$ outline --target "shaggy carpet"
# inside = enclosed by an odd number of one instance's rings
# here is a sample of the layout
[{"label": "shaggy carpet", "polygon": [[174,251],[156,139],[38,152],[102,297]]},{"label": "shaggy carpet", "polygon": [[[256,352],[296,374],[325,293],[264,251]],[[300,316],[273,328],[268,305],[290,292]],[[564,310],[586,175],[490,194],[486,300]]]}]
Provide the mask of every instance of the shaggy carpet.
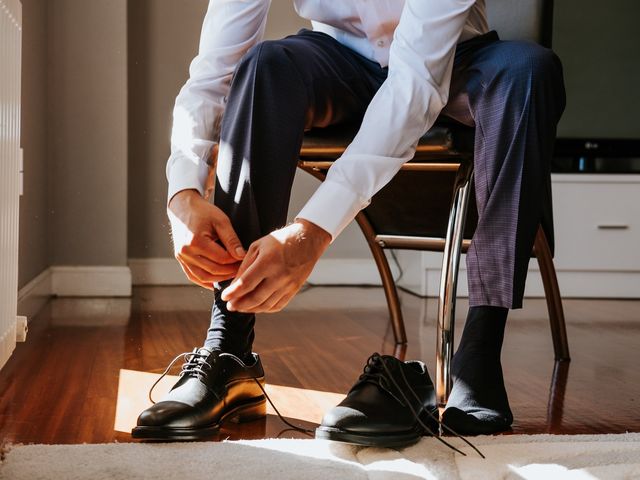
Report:
[{"label": "shaggy carpet", "polygon": [[399,480],[422,479],[538,479],[549,480],[559,478],[587,480],[640,479],[640,434],[555,436],[550,435],[477,437],[473,439],[487,459],[480,458],[469,447],[461,448],[468,456],[455,454],[432,438],[425,438],[416,445],[400,450],[364,448],[324,441],[275,439],[214,443],[158,444],[43,445],[12,446],[7,449],[0,470],[0,479],[22,480],[61,479],[123,480],[172,478],[178,480],[231,479],[336,479]]}]

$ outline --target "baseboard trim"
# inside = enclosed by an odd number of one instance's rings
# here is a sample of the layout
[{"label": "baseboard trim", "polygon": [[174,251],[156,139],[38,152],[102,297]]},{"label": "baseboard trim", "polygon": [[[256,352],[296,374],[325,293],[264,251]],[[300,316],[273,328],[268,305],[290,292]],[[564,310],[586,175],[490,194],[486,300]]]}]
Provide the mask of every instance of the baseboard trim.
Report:
[{"label": "baseboard trim", "polygon": [[[569,298],[637,298],[640,291],[640,272],[568,271],[557,271],[558,279],[562,296]],[[309,283],[315,285],[365,285],[378,286],[382,284],[374,260],[365,258],[349,259],[326,258],[319,261],[308,279]],[[139,258],[128,260],[134,285],[191,285],[177,262],[171,258],[154,258],[144,259]],[[399,263],[403,270],[403,276],[398,285],[420,296],[427,297],[437,297],[440,283],[440,270],[432,266],[430,261],[398,252]],[[524,296],[531,298],[540,298],[545,296],[537,263],[532,259]],[[461,264],[458,283],[458,297],[468,297],[467,287],[466,268]],[[398,278],[399,272],[395,262],[389,262],[394,278]]]},{"label": "baseboard trim", "polygon": [[127,262],[131,271],[133,285],[157,285],[161,286],[180,285],[190,285],[191,283],[185,275],[177,261],[173,258],[132,258]]},{"label": "baseboard trim", "polygon": [[45,306],[52,296],[69,297],[130,297],[132,281],[129,267],[121,266],[54,266],[46,269],[20,289],[18,293],[18,314],[31,319]]},{"label": "baseboard trim", "polygon": [[[319,259],[307,282],[314,285],[357,285],[378,286],[382,285],[380,275],[373,259],[361,258],[342,259],[340,258]],[[391,264],[391,268],[394,278],[398,278],[398,270],[395,264]]]},{"label": "baseboard trim", "polygon": [[[380,276],[373,259],[339,259],[329,258],[320,260],[316,265],[308,280],[309,283],[316,285],[381,285]],[[191,284],[185,276],[176,260],[171,258],[131,258],[128,263],[131,270],[133,285],[187,285]],[[396,277],[398,272],[396,267],[392,264],[392,272]]]},{"label": "baseboard trim", "polygon": [[39,274],[25,285],[18,291],[18,302],[17,307],[19,315],[23,315],[30,319],[34,317],[45,306],[52,296],[52,274],[50,268],[47,268]]},{"label": "baseboard trim", "polygon": [[[640,272],[587,271],[564,271],[557,271],[557,275],[560,292],[563,298],[602,298],[635,299],[639,298],[640,286]],[[536,265],[531,265],[528,274],[524,297],[529,298],[544,298],[545,296],[540,272]],[[437,297],[440,281],[440,269],[425,269],[425,275],[426,297]],[[467,278],[466,269],[460,268],[459,275],[457,297],[468,297]]]},{"label": "baseboard trim", "polygon": [[132,292],[132,277],[130,268],[126,266],[52,266],[51,271],[51,290],[52,294],[57,296],[92,297],[130,297]]}]

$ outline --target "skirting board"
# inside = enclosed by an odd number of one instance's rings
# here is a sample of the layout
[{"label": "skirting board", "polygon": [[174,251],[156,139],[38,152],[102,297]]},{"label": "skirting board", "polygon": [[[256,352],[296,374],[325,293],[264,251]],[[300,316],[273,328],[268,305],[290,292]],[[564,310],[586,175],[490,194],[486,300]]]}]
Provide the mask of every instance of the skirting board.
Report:
[{"label": "skirting board", "polygon": [[128,264],[131,272],[133,285],[190,285],[191,283],[186,277],[177,261],[173,258],[130,258]]},{"label": "skirting board", "polygon": [[[173,258],[152,258],[147,259],[130,259],[128,267],[99,266],[95,267],[71,266],[55,266],[45,270],[21,289],[18,294],[18,314],[31,318],[44,306],[51,296],[92,297],[130,297],[132,285],[191,285]],[[640,291],[640,272],[559,271],[558,276],[562,297],[585,298],[637,298]],[[373,259],[335,259],[329,258],[320,260],[308,280],[311,285],[382,285]],[[438,292],[440,272],[433,268],[427,268],[414,256],[416,252],[398,252],[399,263],[403,270],[402,280],[397,284],[421,296],[436,297]],[[540,275],[533,260],[525,293],[527,297],[544,297]],[[460,271],[458,296],[467,297],[466,271],[463,266]],[[399,270],[393,261],[391,267],[395,279],[399,278]]]},{"label": "skirting board", "polygon": [[51,270],[52,276],[52,294],[59,296],[98,297],[130,297],[132,292],[132,276],[129,266],[52,266]]},{"label": "skirting board", "polygon": [[[640,272],[614,272],[592,271],[558,271],[557,275],[561,296],[568,298],[640,298]],[[525,290],[525,297],[532,298],[539,298],[544,297],[544,290],[539,270],[530,267]],[[425,282],[426,296],[432,297],[437,296],[440,282],[440,270],[425,270]],[[460,269],[458,284],[458,296],[463,297],[468,296],[466,269]]]},{"label": "skirting board", "polygon": [[52,295],[52,278],[51,269],[47,268],[38,275],[19,290],[18,295],[18,314],[23,315],[30,319],[38,313],[46,304]]},{"label": "skirting board", "polygon": [[[308,280],[309,284],[324,285],[381,285],[380,277],[373,259],[339,259],[327,258],[319,261]],[[190,285],[189,281],[185,276],[176,260],[169,258],[157,258],[141,259],[129,259],[129,266],[131,270],[133,285]],[[397,268],[392,264],[392,271],[396,279],[398,274]]]},{"label": "skirting board", "polygon": [[[380,275],[373,259],[338,259],[329,258],[322,259],[317,263],[308,280],[309,283],[315,285],[366,285],[377,286],[381,285]],[[394,278],[398,278],[398,268],[392,263],[391,268]]]},{"label": "skirting board", "polygon": [[[578,271],[557,271],[561,294],[565,297],[580,298],[638,298],[640,290],[640,272]],[[373,259],[343,259],[327,258],[319,261],[308,280],[311,285],[381,285],[380,277]],[[398,285],[420,296],[437,297],[440,281],[440,271],[432,266],[433,261],[425,261],[419,252],[403,252],[398,252],[399,263],[402,269],[402,277]],[[130,259],[129,264],[134,285],[190,285],[175,259],[169,258],[151,258],[149,259]],[[531,259],[525,296],[530,298],[545,297],[536,261]],[[458,285],[458,296],[467,297],[466,269],[462,261]],[[394,278],[399,278],[399,271],[394,261],[390,263]]]},{"label": "skirting board", "polygon": [[[568,298],[640,298],[640,272],[628,271],[563,270],[558,270],[557,275],[561,296]],[[418,295],[430,297],[437,297],[440,283],[440,270],[441,254],[402,251],[397,254],[399,262],[404,271],[404,275],[400,285]],[[530,259],[525,294],[526,298],[539,298],[544,297],[544,290],[536,259]],[[465,256],[462,257],[460,265],[457,296],[462,297],[468,296]]]},{"label": "skirting board", "polygon": [[67,297],[130,297],[132,290],[131,272],[128,266],[54,266],[46,269],[18,291],[18,314],[32,318],[47,302],[52,296]]}]

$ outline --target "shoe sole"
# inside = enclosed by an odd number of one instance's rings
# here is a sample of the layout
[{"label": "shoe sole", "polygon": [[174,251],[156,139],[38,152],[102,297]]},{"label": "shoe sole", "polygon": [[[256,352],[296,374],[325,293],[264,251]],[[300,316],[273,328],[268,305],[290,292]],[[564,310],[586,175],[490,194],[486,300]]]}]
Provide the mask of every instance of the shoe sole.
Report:
[{"label": "shoe sole", "polygon": [[224,414],[217,423],[207,426],[194,428],[184,427],[142,426],[137,426],[133,428],[131,434],[132,438],[136,439],[152,441],[193,441],[209,439],[218,433],[221,425],[226,422],[243,423],[266,418],[266,399],[264,396],[238,405]]},{"label": "shoe sole", "polygon": [[[390,434],[380,433],[357,433],[333,427],[321,426],[315,430],[315,439],[330,440],[362,446],[388,448],[399,448],[409,446],[416,443],[425,435],[431,435],[420,424],[416,424],[412,430],[404,432]],[[438,429],[437,421],[428,414],[424,414],[421,419],[425,425],[427,425],[432,432],[437,433]],[[438,412],[437,408],[430,413],[437,418]]]}]

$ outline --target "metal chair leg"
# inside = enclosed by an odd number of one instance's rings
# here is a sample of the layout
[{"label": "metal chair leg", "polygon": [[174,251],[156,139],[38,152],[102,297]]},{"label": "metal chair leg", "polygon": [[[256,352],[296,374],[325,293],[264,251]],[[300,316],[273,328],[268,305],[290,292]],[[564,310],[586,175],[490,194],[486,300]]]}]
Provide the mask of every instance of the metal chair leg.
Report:
[{"label": "metal chair leg", "polygon": [[473,165],[471,161],[465,160],[458,170],[454,186],[452,206],[448,223],[443,259],[438,304],[437,335],[436,368],[436,399],[440,407],[446,405],[451,388],[451,362],[453,354],[454,339],[455,307],[459,264],[462,251],[462,243],[470,190],[470,184],[473,172]]},{"label": "metal chair leg", "polygon": [[543,283],[548,310],[555,357],[555,361],[570,361],[570,357],[566,327],[562,301],[560,294],[556,271],[548,242],[546,236],[542,227],[540,226],[537,232],[534,245],[534,252],[537,258]]},{"label": "metal chair leg", "polygon": [[407,343],[406,333],[398,293],[389,264],[382,248],[375,240],[376,236],[375,231],[363,212],[359,212],[355,218],[369,246],[371,251],[380,275],[388,306],[392,328],[396,345],[403,345]]}]

